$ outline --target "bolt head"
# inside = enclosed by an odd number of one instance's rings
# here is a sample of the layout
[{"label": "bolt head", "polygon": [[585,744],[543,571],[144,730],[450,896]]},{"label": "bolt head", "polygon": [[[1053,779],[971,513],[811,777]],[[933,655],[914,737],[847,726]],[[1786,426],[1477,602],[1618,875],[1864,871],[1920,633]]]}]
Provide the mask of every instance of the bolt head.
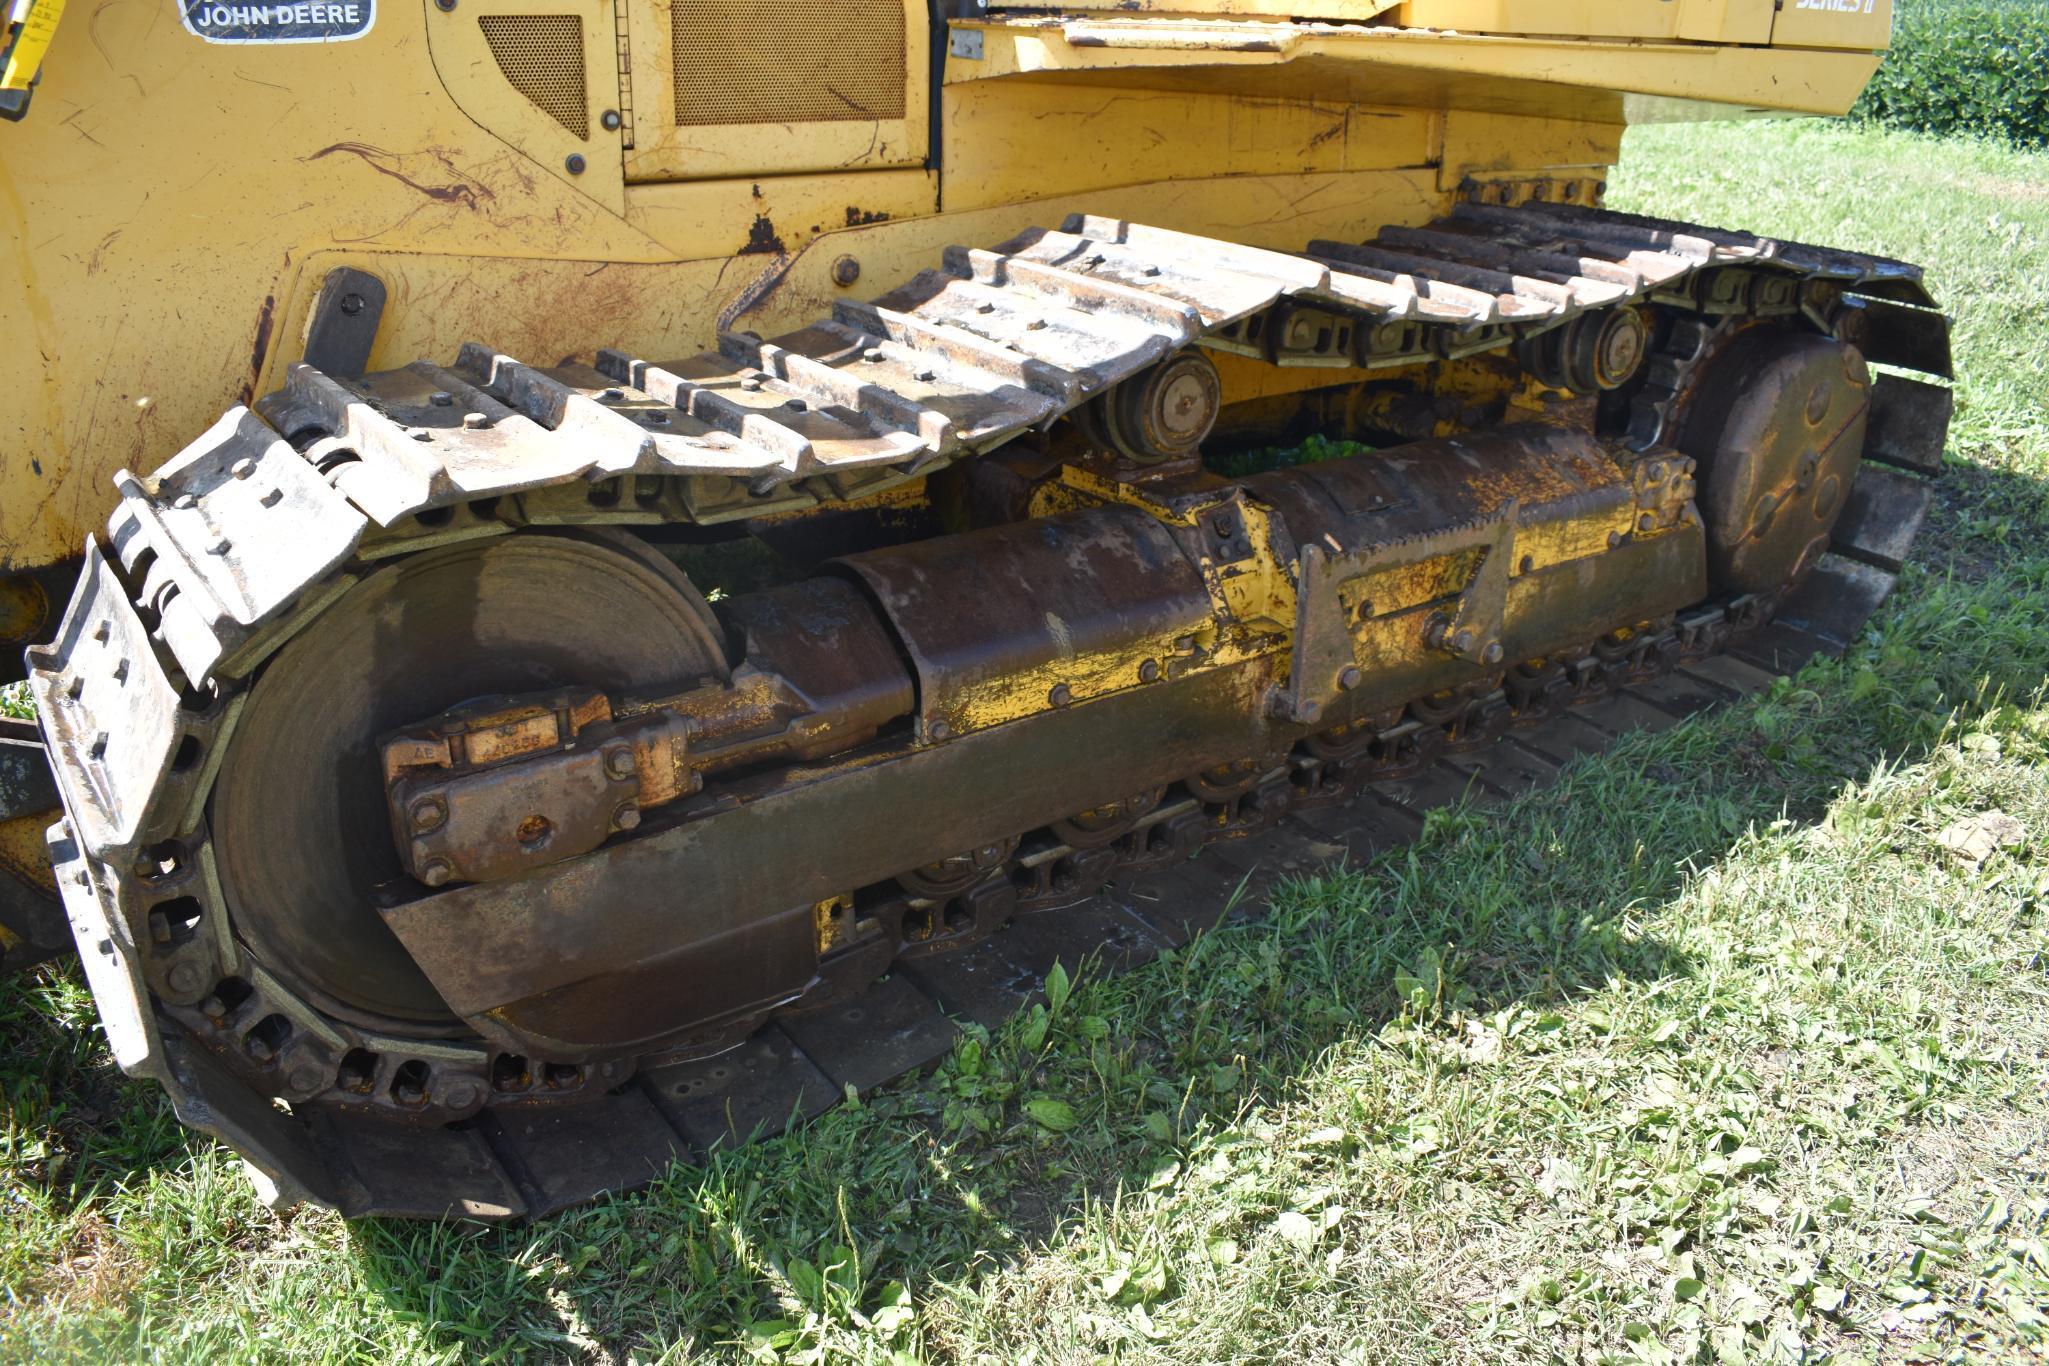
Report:
[{"label": "bolt head", "polygon": [[1141,663],[1138,673],[1141,683],[1152,683],[1160,677],[1160,666],[1156,660],[1148,659]]},{"label": "bolt head", "polygon": [[1462,653],[1470,650],[1474,643],[1474,635],[1470,629],[1461,629],[1455,635],[1452,642],[1455,649]]},{"label": "bolt head", "polygon": [[1487,664],[1492,665],[1500,663],[1504,656],[1504,650],[1502,645],[1498,640],[1488,643],[1482,653],[1483,661]]},{"label": "bolt head", "polygon": [[472,411],[464,414],[462,420],[463,429],[474,430],[483,429],[489,425],[489,420],[485,413]]},{"label": "bolt head", "polygon": [[617,829],[624,831],[635,829],[641,823],[641,814],[638,808],[630,804],[621,806],[615,814],[614,824]]},{"label": "bolt head", "polygon": [[1337,681],[1340,689],[1348,691],[1358,687],[1363,681],[1363,673],[1357,666],[1347,666],[1340,671]]},{"label": "bolt head", "polygon": [[565,159],[565,168],[571,175],[581,175],[586,170],[586,159],[580,154],[572,154]]},{"label": "bolt head", "polygon": [[319,1089],[324,1078],[319,1070],[309,1065],[303,1065],[292,1070],[287,1079],[287,1085],[293,1091],[303,1094],[311,1094]]},{"label": "bolt head", "polygon": [[831,276],[835,284],[841,287],[848,287],[857,282],[861,274],[861,266],[857,258],[850,255],[842,255],[833,262],[831,269]]},{"label": "bolt head", "polygon": [[447,813],[446,805],[439,797],[429,796],[417,800],[410,808],[409,815],[416,832],[423,833],[436,829],[445,821]]},{"label": "bolt head", "polygon": [[360,294],[350,293],[343,296],[339,302],[341,312],[348,316],[355,316],[360,314],[366,305],[366,301]]},{"label": "bolt head", "polygon": [[1048,697],[1049,704],[1056,707],[1064,707],[1070,704],[1072,700],[1072,693],[1068,685],[1063,683],[1055,685],[1049,692]]},{"label": "bolt head", "polygon": [[430,887],[439,887],[447,884],[453,876],[453,867],[446,859],[436,858],[427,861],[421,868],[419,874],[420,880]]},{"label": "bolt head", "polygon": [[621,114],[616,110],[606,110],[602,113],[600,121],[603,128],[608,131],[617,131],[623,126],[623,120]]},{"label": "bolt head", "polygon": [[609,752],[606,757],[606,769],[611,776],[622,779],[632,777],[637,770],[635,757],[631,749],[619,748]]},{"label": "bolt head", "polygon": [[233,462],[229,471],[232,477],[238,480],[247,480],[255,471],[256,466],[253,459],[245,457]]}]

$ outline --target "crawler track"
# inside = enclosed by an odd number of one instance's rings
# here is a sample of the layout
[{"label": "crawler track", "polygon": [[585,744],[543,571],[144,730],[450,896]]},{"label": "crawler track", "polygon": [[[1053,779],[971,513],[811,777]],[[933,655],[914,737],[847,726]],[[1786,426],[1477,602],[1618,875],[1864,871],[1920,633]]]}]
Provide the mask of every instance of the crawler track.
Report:
[{"label": "crawler track", "polygon": [[1318,243],[1296,256],[1082,218],[986,252],[949,250],[944,269],[786,338],[726,337],[719,352],[662,366],[602,352],[597,366],[538,371],[476,347],[457,360],[340,382],[303,367],[255,413],[238,409],[151,479],[121,476],[122,500],[55,643],[30,661],[68,815],[51,844],[70,919],[120,1063],[165,1085],[183,1120],[231,1142],[284,1200],[314,1199],[353,1215],[531,1217],[647,1181],[673,1159],[761,1131],[925,1066],[952,1045],[956,1017],[994,1023],[1033,998],[1054,960],[1136,963],[1216,922],[1285,871],[1405,841],[1435,804],[1542,787],[1573,754],[1747,691],[1815,653],[1843,649],[1887,593],[1925,513],[1947,413],[1946,390],[1889,374],[1876,387],[1865,461],[1829,556],[1793,597],[1709,603],[1567,665],[1548,686],[1465,697],[1450,715],[1407,721],[1343,755],[1310,746],[1227,800],[1171,799],[1110,850],[1075,850],[1029,831],[1004,870],[1020,905],[1006,929],[956,947],[910,944],[892,973],[802,1001],[715,1057],[565,1067],[503,1087],[475,1043],[375,1038],[291,994],[241,948],[221,894],[206,824],[208,792],[243,696],[265,659],[377,560],[528,525],[712,521],[863,496],[1046,424],[1189,342],[1286,361],[1379,368],[1513,344],[1622,303],[1659,302],[1703,320],[1673,332],[1632,415],[1632,435],[1651,445],[1718,315],[1805,317],[1889,365],[1947,374],[1947,333],[1911,266],[1566,205],[1471,205],[1426,230],[1389,229],[1364,246]]}]

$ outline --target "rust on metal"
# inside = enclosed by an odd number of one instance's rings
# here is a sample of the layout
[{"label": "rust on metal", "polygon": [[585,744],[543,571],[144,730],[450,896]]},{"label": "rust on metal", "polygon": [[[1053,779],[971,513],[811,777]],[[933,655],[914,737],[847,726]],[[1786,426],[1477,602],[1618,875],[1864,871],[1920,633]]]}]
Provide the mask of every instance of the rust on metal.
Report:
[{"label": "rust on metal", "polygon": [[[1537,780],[1474,758],[1513,726],[1540,740],[1559,713],[1706,669],[1840,644],[1888,588],[1934,463],[1945,391],[1869,385],[1835,318],[1899,358],[1942,362],[1945,332],[1909,266],[1707,229],[1536,201],[1465,206],[1434,225],[1285,253],[1085,215],[975,251],[779,339],[729,333],[714,352],[660,363],[620,354],[541,369],[488,349],[347,380],[302,366],[253,413],[233,414],[162,471],[121,480],[122,504],[33,680],[66,813],[52,850],[119,1059],[256,1162],[282,1194],[365,1212],[520,1214],[643,1178],[718,1111],[789,1114],[924,1063],[952,1037],[934,1002],[1012,1007],[1078,934],[1130,960],[1186,936],[1194,922],[1095,895],[1119,877],[1184,874],[1206,847],[1314,819],[1367,791],[1412,814],[1430,792]],[[1308,467],[1223,479],[1199,459],[1220,402],[1209,354],[1348,372],[1347,410],[1411,439]],[[866,547],[708,604],[656,543],[795,521],[822,509],[875,514]],[[513,1150],[523,1115],[547,1116],[586,1158],[508,1161],[466,1121],[485,1112]],[[885,524],[879,513],[915,501],[930,516]],[[1904,469],[1867,482],[1860,458]]]}]

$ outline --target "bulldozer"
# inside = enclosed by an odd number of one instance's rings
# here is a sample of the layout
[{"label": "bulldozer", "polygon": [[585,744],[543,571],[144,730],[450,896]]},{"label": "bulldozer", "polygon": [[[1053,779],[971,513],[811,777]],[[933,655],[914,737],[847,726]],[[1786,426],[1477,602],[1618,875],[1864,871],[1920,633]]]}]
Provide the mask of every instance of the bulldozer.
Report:
[{"label": "bulldozer", "polygon": [[0,635],[36,717],[0,735],[0,941],[15,964],[76,947],[117,1063],[244,1157],[265,1198],[365,1215],[518,1220],[648,1182],[677,1160],[769,1132],[920,1067],[1034,1000],[1054,963],[1140,961],[1244,910],[1300,849],[1399,844],[1434,801],[1539,782],[1569,756],[1554,737],[1742,690],[1853,640],[1899,573],[1939,475],[1950,408],[1948,322],[1913,264],[1606,208],[1624,129],[1647,121],[1845,113],[1888,45],[1891,0],[853,0],[792,10],[751,0],[108,0],[14,0],[0,63],[6,449],[0,484]]}]

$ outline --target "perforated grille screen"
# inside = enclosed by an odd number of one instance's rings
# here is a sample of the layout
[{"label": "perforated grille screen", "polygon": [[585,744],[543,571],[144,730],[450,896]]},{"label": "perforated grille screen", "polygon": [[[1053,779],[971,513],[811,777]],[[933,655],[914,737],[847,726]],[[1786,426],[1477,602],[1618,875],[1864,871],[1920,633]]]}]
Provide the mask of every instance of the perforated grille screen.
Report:
[{"label": "perforated grille screen", "polygon": [[580,140],[589,138],[582,24],[577,15],[489,15],[478,20],[497,65],[514,88]]},{"label": "perforated grille screen", "polygon": [[899,119],[904,116],[906,51],[902,0],[676,0],[672,6],[675,120],[678,126]]}]

